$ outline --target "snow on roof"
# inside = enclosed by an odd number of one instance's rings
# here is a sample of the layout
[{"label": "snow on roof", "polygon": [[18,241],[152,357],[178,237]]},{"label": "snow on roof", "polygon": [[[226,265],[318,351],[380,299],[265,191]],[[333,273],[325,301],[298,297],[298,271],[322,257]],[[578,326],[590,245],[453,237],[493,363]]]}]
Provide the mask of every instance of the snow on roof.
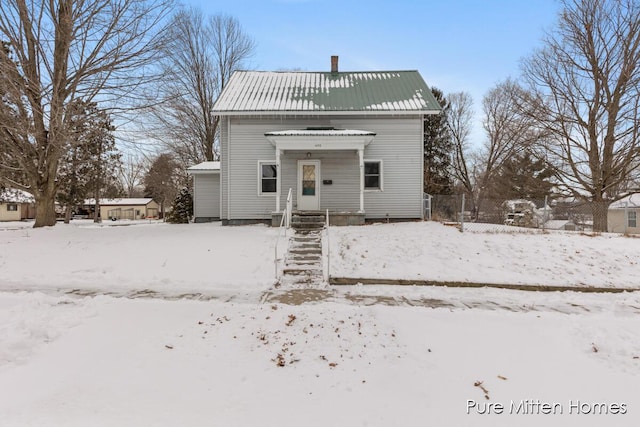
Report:
[{"label": "snow on roof", "polygon": [[8,188],[3,191],[0,191],[0,202],[9,203],[34,203],[35,200],[32,194],[22,190],[16,189],[12,189]]},{"label": "snow on roof", "polygon": [[284,72],[236,71],[233,75],[214,106],[215,114],[246,114],[270,112],[278,114],[297,113],[313,113],[352,112],[407,114],[425,114],[440,113],[441,107],[419,73],[415,71],[349,72],[332,73],[328,72]]},{"label": "snow on roof", "polygon": [[609,209],[624,209],[625,207],[634,208],[640,208],[640,194],[636,193],[628,196],[617,201],[612,203],[609,207]]},{"label": "snow on roof", "polygon": [[306,129],[304,130],[289,130],[269,132],[265,133],[265,136],[374,136],[377,134],[369,131],[342,129]]},{"label": "snow on roof", "polygon": [[213,172],[220,171],[220,161],[206,161],[187,168],[187,173],[200,172]]},{"label": "snow on roof", "polygon": [[[118,205],[122,206],[135,205],[146,205],[154,200],[151,198],[116,198],[118,199],[101,198],[99,200],[99,204],[104,206],[111,205]],[[86,200],[85,198],[84,205],[95,205],[95,199],[91,198]]]},{"label": "snow on roof", "polygon": [[535,203],[529,200],[523,199],[513,199],[511,200],[507,200],[502,204],[506,207],[511,210],[515,210],[520,209],[524,207],[529,207],[533,209],[537,209]]},{"label": "snow on roof", "polygon": [[566,225],[570,224],[573,224],[573,222],[569,220],[564,220],[560,219],[562,220],[549,220],[544,223],[545,230],[546,229],[560,230],[563,229]]}]

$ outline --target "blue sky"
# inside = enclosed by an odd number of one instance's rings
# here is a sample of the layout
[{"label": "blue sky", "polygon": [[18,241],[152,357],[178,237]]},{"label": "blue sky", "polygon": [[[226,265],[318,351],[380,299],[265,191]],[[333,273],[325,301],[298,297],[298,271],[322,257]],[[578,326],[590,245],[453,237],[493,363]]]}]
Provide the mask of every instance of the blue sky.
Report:
[{"label": "blue sky", "polygon": [[[340,55],[340,71],[399,70],[418,70],[428,84],[447,92],[467,91],[474,97],[476,111],[480,110],[482,95],[496,83],[510,77],[517,77],[520,59],[539,46],[545,29],[549,29],[554,23],[559,7],[557,0],[392,0],[386,1],[338,0],[232,0],[220,1],[184,0],[185,4],[198,7],[206,14],[224,13],[236,17],[245,31],[255,39],[257,47],[249,66],[261,70],[299,69],[311,71],[330,70],[330,55]],[[482,135],[480,129],[475,129],[473,137],[477,141]]]}]

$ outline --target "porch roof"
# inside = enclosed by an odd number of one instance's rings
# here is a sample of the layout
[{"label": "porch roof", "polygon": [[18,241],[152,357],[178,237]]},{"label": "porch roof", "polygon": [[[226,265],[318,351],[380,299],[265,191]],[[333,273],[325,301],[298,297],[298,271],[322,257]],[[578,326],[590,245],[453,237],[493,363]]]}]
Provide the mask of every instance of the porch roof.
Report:
[{"label": "porch roof", "polygon": [[302,130],[289,130],[269,132],[265,133],[265,136],[328,136],[326,137],[335,136],[375,136],[376,133],[368,131],[344,129],[306,129]]},{"label": "porch roof", "polygon": [[375,137],[376,133],[362,130],[344,129],[307,129],[295,130],[266,132],[265,136],[269,142],[279,150],[353,150],[364,149]]}]

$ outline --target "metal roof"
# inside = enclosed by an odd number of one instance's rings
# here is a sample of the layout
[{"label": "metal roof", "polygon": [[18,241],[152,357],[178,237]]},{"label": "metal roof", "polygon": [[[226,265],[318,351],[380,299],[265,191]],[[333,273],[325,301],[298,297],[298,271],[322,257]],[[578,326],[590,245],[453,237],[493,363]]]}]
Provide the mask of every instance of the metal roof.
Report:
[{"label": "metal roof", "polygon": [[440,107],[427,85],[417,71],[347,72],[282,72],[236,71],[231,78],[214,106],[214,112],[219,115],[253,114],[262,113],[285,114],[309,114],[338,113],[354,114],[365,113],[388,114],[431,114],[440,112]]}]

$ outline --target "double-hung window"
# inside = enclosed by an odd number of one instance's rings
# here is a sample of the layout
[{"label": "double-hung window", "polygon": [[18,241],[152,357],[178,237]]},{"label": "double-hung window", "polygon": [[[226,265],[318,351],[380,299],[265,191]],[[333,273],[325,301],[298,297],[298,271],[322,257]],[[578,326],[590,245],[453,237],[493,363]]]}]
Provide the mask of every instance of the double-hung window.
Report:
[{"label": "double-hung window", "polygon": [[277,190],[277,170],[275,162],[268,162],[259,162],[258,166],[259,186],[259,194],[275,194]]},{"label": "double-hung window", "polygon": [[627,221],[627,225],[629,228],[633,228],[637,227],[637,212],[635,211],[629,211],[627,212],[628,216]]},{"label": "double-hung window", "polygon": [[364,160],[364,190],[376,191],[375,190],[381,191],[383,188],[383,168],[381,160]]}]

